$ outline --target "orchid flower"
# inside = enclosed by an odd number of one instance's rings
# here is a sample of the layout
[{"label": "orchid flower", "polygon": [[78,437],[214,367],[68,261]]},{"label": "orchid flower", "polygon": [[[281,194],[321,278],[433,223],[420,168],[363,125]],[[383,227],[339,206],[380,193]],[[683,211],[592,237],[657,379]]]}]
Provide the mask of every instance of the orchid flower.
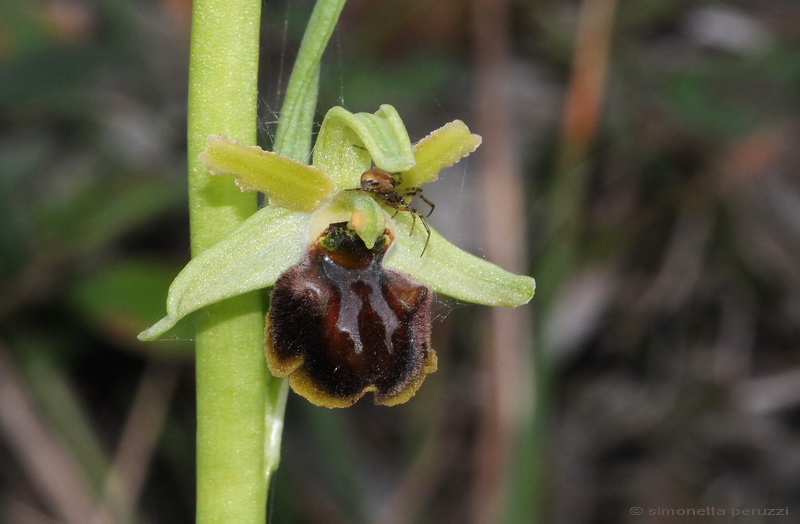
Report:
[{"label": "orchid flower", "polygon": [[439,172],[474,151],[482,140],[458,120],[448,123],[412,146],[403,123],[393,106],[383,105],[377,112],[353,114],[338,106],[329,110],[321,126],[310,165],[219,135],[209,136],[201,159],[211,174],[232,175],[242,191],[261,191],[270,202],[240,225],[234,232],[190,261],[171,284],[166,305],[167,315],[138,336],[145,341],[161,337],[185,316],[208,305],[250,291],[274,286],[265,339],[268,368],[275,376],[288,376],[292,388],[315,404],[336,408],[351,405],[366,392],[374,391],[376,403],[391,405],[403,402],[413,395],[427,374],[436,370],[436,354],[430,347],[430,306],[432,291],[477,304],[515,307],[529,302],[536,287],[531,277],[512,274],[451,244],[423,221],[421,215],[405,200],[402,207],[361,188],[362,175],[376,168],[395,177],[398,197],[437,179]]}]

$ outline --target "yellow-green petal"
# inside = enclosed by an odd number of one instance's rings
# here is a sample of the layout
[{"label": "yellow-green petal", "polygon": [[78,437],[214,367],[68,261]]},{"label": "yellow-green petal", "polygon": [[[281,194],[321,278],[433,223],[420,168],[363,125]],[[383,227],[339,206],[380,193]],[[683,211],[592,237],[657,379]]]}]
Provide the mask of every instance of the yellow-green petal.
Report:
[{"label": "yellow-green petal", "polygon": [[306,247],[306,227],[310,216],[276,206],[267,206],[251,216],[229,235],[191,260],[178,275],[170,286],[167,299],[167,316],[151,327],[139,334],[141,340],[151,340],[163,335],[185,316],[201,308],[227,298],[272,285],[283,272],[301,259]]},{"label": "yellow-green petal", "polygon": [[396,216],[395,221],[402,224],[397,230],[395,243],[386,256],[384,264],[387,268],[396,269],[422,281],[431,287],[434,291],[468,302],[486,305],[515,307],[528,303],[533,296],[535,291],[535,280],[530,277],[511,273],[485,260],[470,254],[453,245],[433,230],[425,253],[420,256],[425,245],[427,234],[417,222],[413,235],[407,236],[412,220],[408,213]]},{"label": "yellow-green petal", "polygon": [[244,191],[260,191],[267,195],[271,204],[302,212],[311,212],[327,200],[334,190],[333,180],[322,171],[313,167],[255,146],[244,145],[233,139],[220,135],[210,135],[207,140],[205,151],[199,156],[210,173],[234,175],[237,186]]},{"label": "yellow-green petal", "polygon": [[339,106],[331,108],[326,115],[320,128],[313,156],[313,165],[333,178],[338,189],[358,187],[361,174],[370,168],[372,163],[383,170],[393,173],[409,170],[415,163],[413,150],[405,126],[394,108],[386,104],[373,114],[367,113],[352,113]]},{"label": "yellow-green petal", "polygon": [[432,132],[414,146],[416,165],[402,173],[402,182],[399,188],[415,187],[436,180],[441,170],[454,164],[474,151],[480,144],[482,139],[479,135],[471,133],[468,127],[461,120],[455,120]]}]

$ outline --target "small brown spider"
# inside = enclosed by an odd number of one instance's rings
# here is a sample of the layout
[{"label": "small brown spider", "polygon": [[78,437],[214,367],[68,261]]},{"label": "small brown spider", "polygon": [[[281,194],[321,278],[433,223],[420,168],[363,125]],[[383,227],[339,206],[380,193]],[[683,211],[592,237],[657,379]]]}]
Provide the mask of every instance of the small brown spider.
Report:
[{"label": "small brown spider", "polygon": [[[394,174],[378,169],[370,169],[362,174],[360,180],[360,187],[348,190],[363,191],[377,196],[386,204],[396,210],[393,218],[401,211],[408,211],[412,217],[412,225],[410,233],[411,235],[418,217],[427,233],[426,242],[420,257],[425,253],[431,236],[431,230],[425,219],[431,215],[436,206],[424,196],[422,188],[416,187],[405,188],[399,191],[395,188],[401,184],[402,178],[400,173]],[[410,205],[410,198],[418,197],[430,206],[430,211],[424,216],[415,208]]]}]

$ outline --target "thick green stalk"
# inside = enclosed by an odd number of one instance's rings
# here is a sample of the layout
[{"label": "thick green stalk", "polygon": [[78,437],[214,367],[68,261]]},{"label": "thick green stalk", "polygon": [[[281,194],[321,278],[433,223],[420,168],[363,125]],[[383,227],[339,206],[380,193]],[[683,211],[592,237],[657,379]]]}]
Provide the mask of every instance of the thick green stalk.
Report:
[{"label": "thick green stalk", "polygon": [[[197,406],[197,523],[264,523],[266,514],[267,478],[264,457],[266,395],[270,376],[266,368],[262,350],[263,305],[258,293],[250,293],[208,307],[199,315],[196,342]],[[261,0],[195,0],[192,25],[188,122],[189,189],[192,254],[196,255],[220,240],[257,209],[256,194],[241,192],[227,177],[213,177],[207,173],[198,159],[208,135],[218,133],[233,137],[245,143],[255,144],[259,37]]]},{"label": "thick green stalk", "polygon": [[[198,460],[197,523],[260,523],[265,521],[267,489],[270,473],[277,467],[280,454],[280,438],[286,394],[285,382],[270,377],[263,356],[263,308],[258,294],[250,293],[205,308],[198,318],[197,346]],[[257,208],[255,193],[242,193],[227,177],[210,176],[197,158],[209,134],[222,134],[250,145],[256,142],[257,73],[261,0],[195,0],[192,28],[189,103],[189,184],[192,248],[195,256],[227,235]],[[299,160],[307,160],[310,150],[312,125],[318,90],[319,62],[346,0],[318,0],[313,13],[290,78],[275,150]]]}]

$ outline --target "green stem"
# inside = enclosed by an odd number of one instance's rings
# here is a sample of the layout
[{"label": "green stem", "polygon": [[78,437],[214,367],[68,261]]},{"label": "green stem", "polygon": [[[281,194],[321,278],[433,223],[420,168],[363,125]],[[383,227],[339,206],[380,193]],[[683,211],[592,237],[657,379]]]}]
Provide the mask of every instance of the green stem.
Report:
[{"label": "green stem", "polygon": [[[261,523],[265,521],[268,478],[265,473],[264,446],[266,431],[264,422],[265,402],[269,377],[262,354],[263,306],[258,293],[249,293],[206,308],[198,320],[196,343],[197,409],[197,523]],[[195,0],[192,25],[188,122],[189,192],[192,254],[196,255],[222,238],[256,210],[256,194],[241,192],[228,178],[209,176],[197,158],[209,134],[220,133],[254,145],[256,134],[257,75],[261,0]]]},{"label": "green stem", "polygon": [[[278,465],[286,392],[285,382],[272,378],[268,373],[263,356],[263,305],[258,293],[245,294],[205,308],[198,318],[196,345],[197,402],[197,523],[264,523],[269,476]],[[190,68],[188,143],[191,246],[195,256],[227,235],[257,209],[255,193],[243,193],[226,177],[213,177],[206,172],[198,158],[209,134],[223,134],[247,144],[255,144],[260,10],[261,0],[194,0]],[[304,162],[310,153],[312,125],[318,90],[319,62],[346,0],[320,0],[316,3],[291,76],[276,138],[276,151]]]}]

